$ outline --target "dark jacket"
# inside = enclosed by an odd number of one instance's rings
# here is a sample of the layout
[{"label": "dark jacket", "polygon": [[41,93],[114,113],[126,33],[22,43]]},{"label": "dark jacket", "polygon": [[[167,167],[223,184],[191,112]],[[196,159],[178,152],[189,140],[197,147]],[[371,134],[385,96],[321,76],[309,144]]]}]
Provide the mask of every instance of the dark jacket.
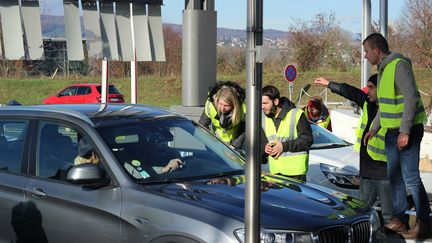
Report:
[{"label": "dark jacket", "polygon": [[[298,122],[297,127],[297,131],[298,137],[295,139],[282,142],[283,148],[283,152],[293,152],[308,151],[313,143],[313,137],[311,128],[309,122],[304,114],[302,114]],[[282,120],[287,114],[291,109],[296,108],[295,104],[285,97],[280,97],[280,105],[281,110],[278,117],[276,118],[273,116],[271,117],[276,127],[277,131]],[[265,145],[269,142],[265,134],[264,129],[262,129],[262,141],[261,146],[264,155],[264,149]]]},{"label": "dark jacket", "polygon": [[[362,136],[362,142],[365,135],[369,130],[372,122],[378,110],[377,102],[369,102],[368,95],[361,90],[357,88],[344,83],[339,83],[331,81],[328,86],[332,92],[340,95],[356,103],[359,107],[363,109],[364,103],[367,102],[368,119],[366,127]],[[387,179],[387,162],[377,161],[372,159],[367,152],[366,147],[363,143],[361,143],[360,150],[360,176],[365,178],[380,179]]]},{"label": "dark jacket", "polygon": [[[214,86],[209,89],[207,102],[208,101],[212,103],[213,103],[213,96],[220,90],[222,86],[230,86],[234,87],[240,100],[240,103],[243,103],[245,99],[245,90],[242,88],[236,83],[228,81],[224,81],[226,82],[217,82]],[[240,129],[240,131],[239,136],[238,136],[231,141],[231,145],[235,148],[239,149],[243,147],[244,142],[245,138],[245,122],[241,121],[239,125]],[[211,120],[206,114],[204,109],[200,117],[199,122],[201,125],[210,130],[211,122]],[[216,116],[215,118],[219,120],[220,117]]]}]

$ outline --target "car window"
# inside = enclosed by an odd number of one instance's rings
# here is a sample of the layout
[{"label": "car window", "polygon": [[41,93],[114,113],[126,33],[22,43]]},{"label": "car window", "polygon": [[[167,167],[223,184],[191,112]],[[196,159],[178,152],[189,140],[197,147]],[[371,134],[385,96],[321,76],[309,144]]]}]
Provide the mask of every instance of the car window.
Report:
[{"label": "car window", "polygon": [[39,123],[38,131],[37,160],[36,175],[40,177],[65,180],[69,168],[73,165],[74,159],[77,155],[77,145],[78,135],[75,129],[67,125],[51,122],[45,122],[43,121]]},{"label": "car window", "polygon": [[[117,89],[115,86],[111,85],[109,85],[109,88],[108,93],[111,94],[121,94]],[[99,93],[100,95],[101,93],[101,86],[97,86],[96,88]]]},{"label": "car window", "polygon": [[[193,179],[243,171],[244,162],[237,154],[206,131],[206,130],[190,121],[186,120],[155,119],[136,122],[130,124],[99,126],[98,129],[107,144],[113,152],[118,161],[131,176],[133,178],[146,181],[172,179],[186,180],[185,178]],[[161,168],[165,167],[170,161],[179,159],[184,164],[178,169],[165,174]]]},{"label": "car window", "polygon": [[8,121],[2,120],[0,123],[0,171],[6,171],[20,173],[21,169],[22,157],[24,145],[24,139],[27,132],[28,125],[28,121]]},{"label": "car window", "polygon": [[77,94],[75,95],[86,95],[91,93],[91,91],[90,87],[86,86],[79,86],[77,90]]},{"label": "car window", "polygon": [[70,86],[72,87],[69,87],[62,91],[59,95],[60,96],[72,96],[76,95],[77,89],[79,87],[75,86]]},{"label": "car window", "polygon": [[331,146],[348,146],[349,144],[342,139],[338,137],[328,130],[314,124],[311,124],[312,131],[314,140],[314,142],[311,148],[321,148]]}]

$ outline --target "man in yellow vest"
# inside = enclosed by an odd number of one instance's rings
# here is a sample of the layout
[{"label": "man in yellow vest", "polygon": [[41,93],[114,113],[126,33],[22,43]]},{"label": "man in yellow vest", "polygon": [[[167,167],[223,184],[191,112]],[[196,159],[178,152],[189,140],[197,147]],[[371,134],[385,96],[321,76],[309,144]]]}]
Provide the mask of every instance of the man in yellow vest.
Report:
[{"label": "man in yellow vest", "polygon": [[295,104],[285,97],[280,97],[280,93],[278,89],[270,84],[262,89],[262,109],[263,113],[262,118],[263,135],[262,144],[265,154],[268,158],[269,168],[271,174],[278,174],[304,181],[306,181],[306,174],[308,170],[308,165],[309,149],[313,142],[312,130],[308,121],[302,110],[295,107]]},{"label": "man in yellow vest", "polygon": [[382,214],[385,224],[390,222],[392,214],[391,187],[387,175],[387,159],[385,151],[385,143],[384,138],[386,129],[382,128],[378,134],[381,136],[375,136],[367,145],[362,142],[365,135],[369,130],[372,122],[378,111],[376,86],[377,86],[377,74],[373,74],[368,80],[367,84],[368,90],[367,94],[361,90],[348,84],[331,81],[321,77],[315,80],[314,83],[320,86],[326,86],[334,93],[338,94],[354,102],[363,109],[359,124],[356,130],[356,141],[353,149],[359,152],[360,182],[359,199],[373,206],[378,196],[380,202]]},{"label": "man in yellow vest", "polygon": [[[379,105],[379,111],[369,131],[364,138],[366,142],[377,133],[380,127],[386,128],[385,147],[388,163],[388,176],[391,184],[392,194],[393,217],[390,223],[384,226],[388,229],[401,233],[403,237],[408,239],[428,237],[431,233],[429,222],[430,209],[427,195],[420,177],[419,168],[420,146],[424,131],[424,122],[426,122],[426,115],[415,79],[411,64],[411,60],[398,53],[389,52],[388,44],[385,38],[379,33],[372,33],[363,42],[365,57],[372,65],[377,65],[378,71],[378,79],[377,94]],[[406,188],[411,192],[415,206],[417,221],[416,226],[408,231],[408,219],[404,213],[408,208],[406,197]]]}]

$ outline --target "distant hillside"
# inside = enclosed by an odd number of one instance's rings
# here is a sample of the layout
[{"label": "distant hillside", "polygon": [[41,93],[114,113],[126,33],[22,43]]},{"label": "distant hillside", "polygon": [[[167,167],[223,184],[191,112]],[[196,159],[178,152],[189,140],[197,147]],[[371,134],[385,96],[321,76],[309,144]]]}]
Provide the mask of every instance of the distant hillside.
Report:
[{"label": "distant hillside", "polygon": [[[41,15],[42,32],[43,36],[49,38],[64,37],[64,20],[63,16],[55,16]],[[217,35],[218,39],[234,39],[232,38],[246,39],[246,31],[242,29],[218,28],[217,31]],[[264,38],[273,39],[273,40],[286,38],[288,34],[287,32],[278,30],[270,29],[265,29],[264,32]],[[168,26],[178,33],[182,33],[182,25],[176,24],[165,23],[164,26]],[[349,36],[355,40],[359,38],[359,34],[350,32],[351,31],[343,30],[342,31],[344,35]],[[81,17],[81,27],[83,31],[84,29],[83,22]]]},{"label": "distant hillside", "polygon": [[64,26],[64,17],[62,16],[55,16],[41,15],[41,19],[42,33],[43,37],[50,38],[65,37]]},{"label": "distant hillside", "polygon": [[[241,29],[220,28],[218,28],[217,31],[217,35],[218,39],[235,38],[246,39],[246,31]],[[266,29],[264,32],[264,36],[265,38],[276,39],[285,38],[287,34],[287,32],[276,30],[270,29]],[[182,25],[176,24],[164,24],[164,26],[168,26],[172,28],[175,32],[181,33],[182,29]]]},{"label": "distant hillside", "polygon": [[[65,36],[64,31],[64,16],[57,16],[41,15],[42,33],[44,37],[50,38],[63,37]],[[218,39],[231,38],[237,38],[244,39],[246,38],[246,34],[245,30],[237,29],[222,28],[218,28],[217,33]],[[286,37],[287,33],[283,31],[268,29],[264,31],[264,37],[272,39],[278,39]],[[171,24],[167,23],[163,26],[170,26],[175,32],[181,33],[182,29],[182,26],[178,24]],[[84,30],[83,22],[81,19],[81,26]]]}]

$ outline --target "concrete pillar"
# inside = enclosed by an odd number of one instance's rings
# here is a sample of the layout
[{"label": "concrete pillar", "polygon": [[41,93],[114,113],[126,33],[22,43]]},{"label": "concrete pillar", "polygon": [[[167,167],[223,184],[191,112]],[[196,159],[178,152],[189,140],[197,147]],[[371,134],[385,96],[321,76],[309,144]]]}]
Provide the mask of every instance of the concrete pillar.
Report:
[{"label": "concrete pillar", "polygon": [[216,82],[216,55],[217,21],[217,14],[214,8],[214,0],[185,0],[185,9],[183,12],[183,32],[182,55],[182,106],[203,106],[207,96],[208,88]]}]

